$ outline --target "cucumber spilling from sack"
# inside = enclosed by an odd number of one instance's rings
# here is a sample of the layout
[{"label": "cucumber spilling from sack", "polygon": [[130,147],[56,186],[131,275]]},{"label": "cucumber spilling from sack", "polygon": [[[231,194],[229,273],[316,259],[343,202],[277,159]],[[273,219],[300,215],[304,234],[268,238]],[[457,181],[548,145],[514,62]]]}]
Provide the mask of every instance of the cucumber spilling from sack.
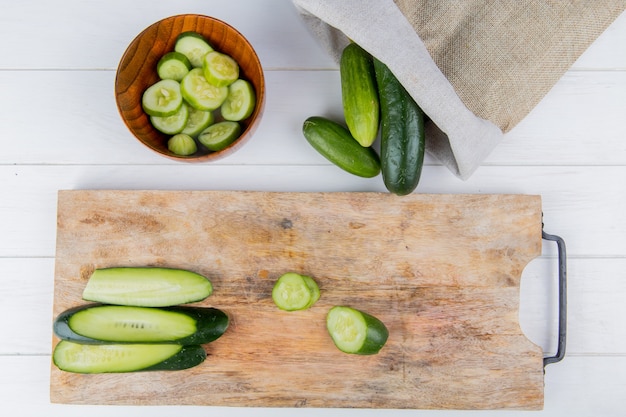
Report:
[{"label": "cucumber spilling from sack", "polygon": [[425,146],[424,113],[385,64],[375,59],[374,64],[381,106],[381,133],[380,148],[381,168],[384,184],[389,191],[398,195],[406,195],[414,191],[419,182],[424,158]]},{"label": "cucumber spilling from sack", "polygon": [[148,307],[164,307],[200,301],[212,294],[213,290],[211,280],[195,272],[179,269],[152,267],[113,267],[109,268],[97,269],[91,275],[83,292],[83,299],[89,301],[112,304]]},{"label": "cucumber spilling from sack", "polygon": [[361,146],[368,147],[372,145],[377,137],[379,126],[379,99],[376,84],[376,80],[372,58],[368,53],[355,43],[350,43],[342,52],[340,63],[340,73],[343,109],[346,123],[351,134]]},{"label": "cucumber spilling from sack", "polygon": [[[179,138],[168,144],[168,150],[174,155],[186,157],[200,153],[215,152],[229,146],[243,133],[241,128],[228,144],[218,150],[203,146],[198,141],[199,136],[214,123],[226,120],[240,122],[250,117],[256,107],[256,96],[253,85],[242,77],[238,63],[229,55],[216,50],[202,35],[196,32],[184,32],[178,36],[173,51],[168,52],[159,60],[156,70],[160,80],[147,88],[143,95],[142,106],[152,125],[155,129],[167,136],[167,142],[173,136],[181,133],[186,135],[183,139]],[[195,144],[189,143],[190,138]]]},{"label": "cucumber spilling from sack", "polygon": [[198,345],[154,344],[104,344],[100,345],[84,344],[62,340],[56,346],[53,353],[53,363],[61,370],[69,372],[90,374],[103,373],[120,373],[142,371],[171,371],[187,369],[201,364],[206,358],[206,352],[202,346]]},{"label": "cucumber spilling from sack", "polygon": [[[421,175],[425,151],[425,115],[422,110],[388,67],[355,43],[349,43],[341,53],[340,66],[341,96],[346,129],[331,127],[324,122],[324,129],[318,128],[320,118],[310,118],[305,121],[304,136],[315,149],[333,163],[343,169],[356,175],[367,177],[375,177],[374,170],[367,170],[366,176],[362,170],[353,168],[362,165],[363,161],[373,157],[364,156],[364,152],[354,147],[348,138],[365,148],[369,154],[375,153],[383,176],[383,182],[388,191],[399,196],[410,194],[417,188]],[[373,146],[378,136],[380,140],[380,154],[373,150]]]},{"label": "cucumber spilling from sack", "polygon": [[379,157],[372,147],[362,147],[350,134],[346,128],[338,123],[323,117],[317,116],[307,118],[303,125],[303,134],[311,146],[327,159],[340,168],[354,175],[367,178],[371,178],[377,176],[380,172],[380,162]]},{"label": "cucumber spilling from sack", "polygon": [[56,319],[53,326],[54,333],[61,339],[85,344],[134,343],[169,343],[186,345],[210,343],[222,336],[228,327],[229,318],[223,311],[214,308],[192,307],[178,307],[160,308],[91,304],[69,309],[61,313]]}]

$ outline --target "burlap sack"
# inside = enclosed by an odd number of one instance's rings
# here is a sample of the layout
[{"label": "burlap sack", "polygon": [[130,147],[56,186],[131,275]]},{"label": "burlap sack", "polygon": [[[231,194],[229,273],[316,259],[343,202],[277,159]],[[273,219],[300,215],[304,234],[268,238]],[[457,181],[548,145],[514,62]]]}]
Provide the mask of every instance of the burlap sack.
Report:
[{"label": "burlap sack", "polygon": [[351,39],[387,65],[431,119],[427,129],[427,150],[460,178],[466,179],[474,172],[507,132],[526,116],[588,47],[626,8],[626,0],[577,0],[566,1],[528,0],[459,0],[451,1],[429,0],[293,0],[305,22],[337,61],[343,48]]}]

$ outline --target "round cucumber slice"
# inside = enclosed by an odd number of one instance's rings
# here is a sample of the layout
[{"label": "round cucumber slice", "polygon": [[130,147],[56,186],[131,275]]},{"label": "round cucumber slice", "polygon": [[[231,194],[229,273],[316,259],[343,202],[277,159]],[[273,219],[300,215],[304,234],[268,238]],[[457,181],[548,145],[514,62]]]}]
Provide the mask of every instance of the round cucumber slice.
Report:
[{"label": "round cucumber slice", "polygon": [[276,282],[273,288],[272,295],[273,302],[282,310],[289,311],[303,310],[309,308],[319,299],[320,293],[316,282],[310,277],[291,272],[281,276]]},{"label": "round cucumber slice", "polygon": [[186,126],[184,128],[181,133],[187,134],[193,138],[197,138],[199,134],[209,126],[214,123],[215,118],[213,112],[209,111],[199,110],[189,106],[189,115]]},{"label": "round cucumber slice", "polygon": [[208,149],[212,151],[218,151],[224,149],[238,138],[241,132],[241,127],[238,122],[228,121],[221,121],[210,126],[200,133],[198,140]]},{"label": "round cucumber slice", "polygon": [[343,352],[353,354],[369,355],[378,353],[385,344],[389,335],[388,330],[384,324],[377,318],[359,310],[345,306],[335,306],[329,310],[327,317],[327,329],[336,347]]},{"label": "round cucumber slice", "polygon": [[209,83],[204,76],[202,69],[198,68],[194,68],[185,76],[181,82],[180,87],[181,94],[188,103],[195,108],[200,110],[211,111],[219,108],[227,97],[229,88],[225,86],[219,87]]},{"label": "round cucumber slice", "polygon": [[239,68],[238,64],[234,59],[227,55],[216,51],[213,51],[206,54],[203,59],[203,72],[208,82],[216,86],[227,86],[231,84],[239,78]]},{"label": "round cucumber slice", "polygon": [[191,70],[192,66],[187,57],[181,53],[173,51],[167,53],[161,58],[157,64],[157,73],[161,79],[171,79],[180,82],[187,73]]},{"label": "round cucumber slice", "polygon": [[197,150],[197,146],[195,140],[191,136],[181,133],[179,133],[172,137],[168,141],[168,149],[172,152],[177,155],[184,156],[188,156],[194,154]]},{"label": "round cucumber slice", "polygon": [[188,107],[184,102],[179,110],[174,114],[170,116],[161,117],[155,116],[150,116],[150,121],[155,128],[164,134],[173,135],[181,132],[185,127],[189,118],[189,112]]},{"label": "round cucumber slice", "polygon": [[200,34],[196,32],[190,31],[188,32],[184,32],[178,35],[174,48],[175,52],[179,52],[186,56],[194,68],[201,68],[203,64],[203,57],[209,52],[213,51],[213,49],[207,40]]},{"label": "round cucumber slice", "polygon": [[146,89],[142,97],[142,106],[145,112],[150,116],[164,117],[173,115],[179,110],[183,103],[183,98],[181,92],[181,84],[174,80],[161,80]]},{"label": "round cucumber slice", "polygon": [[250,116],[254,110],[256,101],[254,89],[250,83],[243,79],[238,79],[228,87],[229,90],[228,95],[221,107],[221,113],[224,119],[234,121],[240,121]]}]

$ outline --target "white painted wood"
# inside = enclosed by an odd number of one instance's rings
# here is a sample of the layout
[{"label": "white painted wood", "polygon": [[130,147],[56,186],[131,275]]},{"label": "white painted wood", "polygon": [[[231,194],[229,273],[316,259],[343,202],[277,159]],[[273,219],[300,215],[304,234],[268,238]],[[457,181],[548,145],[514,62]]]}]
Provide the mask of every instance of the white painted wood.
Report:
[{"label": "white painted wood", "polygon": [[[74,407],[49,404],[48,396],[56,219],[56,194],[59,189],[221,189],[291,191],[385,191],[381,179],[366,180],[341,172],[310,148],[301,135],[301,121],[313,114],[341,117],[338,69],[302,24],[290,0],[249,1],[185,0],[170,2],[111,0],[25,0],[3,3],[0,18],[0,98],[0,318],[0,399],[3,409],[21,416],[106,416],[123,414],[161,416],[182,412],[190,416],[217,413],[228,416],[317,416],[320,410],[190,407]],[[551,416],[623,416],[626,381],[626,308],[622,301],[626,295],[626,96],[626,12],[600,36],[528,116],[510,132],[469,180],[461,181],[428,156],[418,193],[525,193],[542,195],[546,231],[564,237],[569,257],[568,349],[565,361],[546,369],[545,410],[532,415]],[[118,116],[113,96],[115,68],[128,43],[139,31],[160,18],[187,12],[211,15],[233,24],[254,44],[264,66],[268,87],[265,117],[253,140],[239,152],[217,163],[198,166],[172,162],[146,151],[128,132]],[[555,350],[556,330],[556,252],[552,243],[546,243],[541,257],[529,263],[522,278],[520,324],[530,338],[551,354]],[[330,409],[323,412],[331,416],[408,416],[416,412]],[[419,412],[419,415],[453,417],[485,413],[458,411]],[[493,412],[498,416],[522,416],[522,412]]]}]

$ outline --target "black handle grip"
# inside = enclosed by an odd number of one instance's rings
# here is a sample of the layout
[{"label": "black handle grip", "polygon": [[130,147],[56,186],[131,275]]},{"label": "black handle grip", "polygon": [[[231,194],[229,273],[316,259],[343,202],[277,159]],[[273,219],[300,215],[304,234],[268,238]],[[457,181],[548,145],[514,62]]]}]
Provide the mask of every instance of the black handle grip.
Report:
[{"label": "black handle grip", "polygon": [[566,280],[567,276],[566,261],[566,249],[564,240],[558,236],[547,234],[542,229],[542,238],[546,240],[556,242],[558,249],[558,297],[559,301],[558,344],[557,351],[554,356],[544,357],[543,362],[544,367],[550,364],[561,361],[565,357],[566,337],[567,313],[567,286]]}]

